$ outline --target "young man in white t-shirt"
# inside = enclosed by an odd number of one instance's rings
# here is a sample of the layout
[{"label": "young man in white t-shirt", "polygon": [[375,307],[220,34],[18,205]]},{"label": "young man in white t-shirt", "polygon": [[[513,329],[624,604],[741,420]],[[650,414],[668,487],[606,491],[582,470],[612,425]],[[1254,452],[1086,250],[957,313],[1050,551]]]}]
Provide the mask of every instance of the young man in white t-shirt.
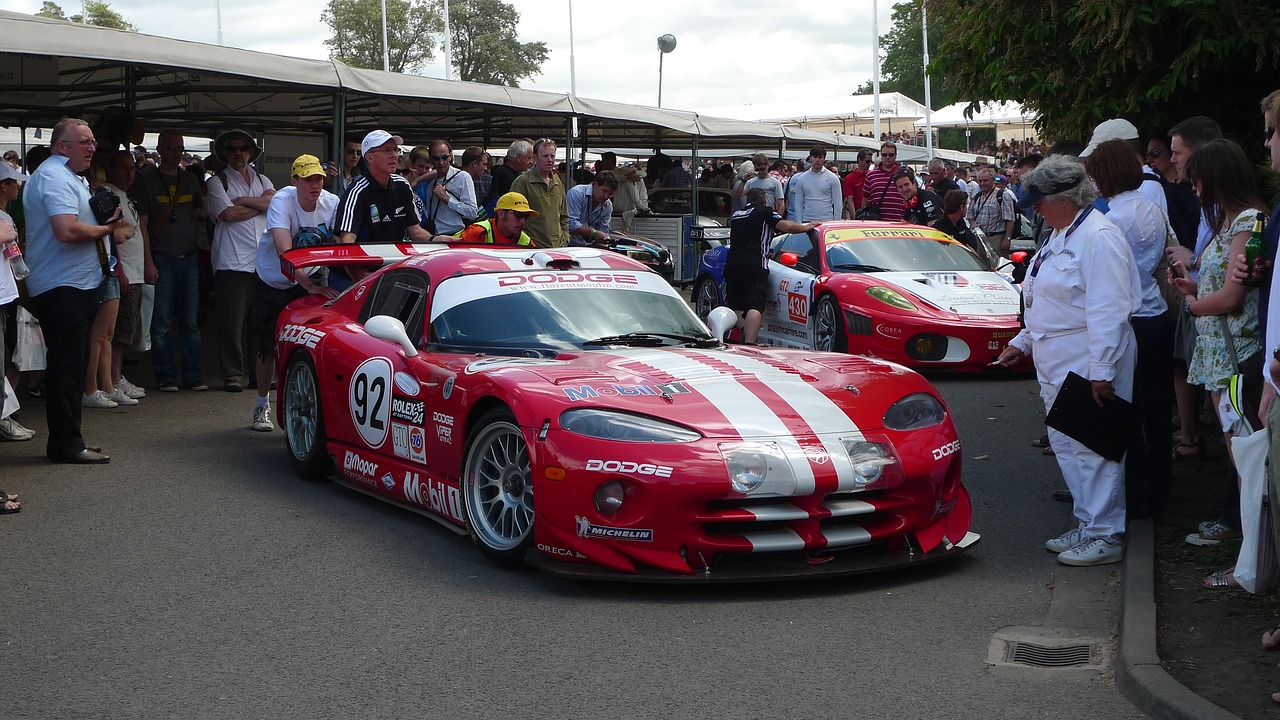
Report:
[{"label": "young man in white t-shirt", "polygon": [[339,198],[323,189],[327,175],[318,158],[311,155],[300,155],[292,166],[292,186],[281,189],[273,196],[267,209],[267,228],[259,240],[255,266],[258,279],[255,301],[254,329],[258,352],[256,370],[257,396],[252,425],[253,430],[267,432],[275,429],[271,421],[268,396],[275,362],[275,326],[280,313],[292,300],[311,294],[334,298],[338,292],[310,277],[307,269],[296,270],[292,279],[282,273],[280,259],[283,253],[294,248],[335,243],[332,227]]}]

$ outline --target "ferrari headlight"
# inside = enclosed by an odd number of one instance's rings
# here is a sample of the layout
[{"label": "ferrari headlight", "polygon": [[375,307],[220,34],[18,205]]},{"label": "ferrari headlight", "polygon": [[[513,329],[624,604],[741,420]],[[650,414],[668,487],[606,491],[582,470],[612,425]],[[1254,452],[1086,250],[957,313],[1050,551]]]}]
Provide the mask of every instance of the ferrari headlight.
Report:
[{"label": "ferrari headlight", "polygon": [[790,495],[794,491],[795,483],[789,462],[781,448],[775,442],[731,442],[719,444],[719,448],[725,461],[729,479],[732,487],[736,492],[779,495]]},{"label": "ferrari headlight", "polygon": [[883,423],[886,428],[901,431],[917,429],[940,424],[945,418],[945,409],[940,401],[931,394],[922,392],[909,395],[894,403],[883,416]]},{"label": "ferrari headlight", "polygon": [[701,438],[700,434],[683,426],[649,416],[618,411],[593,408],[581,408],[566,411],[560,415],[560,423],[563,428],[576,434],[599,439],[643,443],[676,442],[692,442]]},{"label": "ferrari headlight", "polygon": [[865,291],[869,296],[898,309],[913,311],[917,310],[916,306],[901,293],[889,287],[883,286],[874,286]]},{"label": "ferrari headlight", "polygon": [[855,475],[855,482],[861,485],[869,485],[882,477],[884,468],[894,462],[893,458],[882,444],[849,438],[841,438],[844,448],[852,464]]}]

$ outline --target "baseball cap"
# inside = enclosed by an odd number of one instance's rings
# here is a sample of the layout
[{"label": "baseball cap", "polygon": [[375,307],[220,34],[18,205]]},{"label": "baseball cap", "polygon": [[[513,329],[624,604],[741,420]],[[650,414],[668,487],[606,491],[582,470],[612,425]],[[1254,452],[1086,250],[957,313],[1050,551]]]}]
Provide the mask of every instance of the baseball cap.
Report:
[{"label": "baseball cap", "polygon": [[509,210],[521,213],[529,214],[535,217],[539,216],[539,213],[530,207],[525,196],[520,193],[514,192],[509,192],[500,197],[496,205],[494,210]]},{"label": "baseball cap", "polygon": [[1079,158],[1085,158],[1092,154],[1100,144],[1113,140],[1130,140],[1140,138],[1136,127],[1127,120],[1118,118],[1108,120],[1099,124],[1095,129],[1087,147],[1080,153]]},{"label": "baseball cap", "polygon": [[0,162],[0,181],[8,180],[25,181],[29,178],[27,175],[14,168],[7,162]]},{"label": "baseball cap", "polygon": [[319,175],[323,176],[327,174],[317,157],[309,154],[305,154],[296,158],[293,164],[291,173],[292,177],[307,178]]},{"label": "baseball cap", "polygon": [[392,135],[384,130],[376,130],[367,134],[363,140],[361,149],[362,155],[366,155],[372,150],[384,145],[390,141],[394,141],[399,146],[404,144],[403,139],[399,136]]}]

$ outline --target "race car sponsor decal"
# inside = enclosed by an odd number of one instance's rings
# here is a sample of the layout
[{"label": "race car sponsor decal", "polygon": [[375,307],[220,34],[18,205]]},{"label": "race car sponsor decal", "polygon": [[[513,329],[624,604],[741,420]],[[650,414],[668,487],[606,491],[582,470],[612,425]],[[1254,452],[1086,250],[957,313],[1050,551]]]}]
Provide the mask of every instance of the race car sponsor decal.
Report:
[{"label": "race car sponsor decal", "polygon": [[355,295],[355,299],[358,300],[362,298],[366,291],[367,287],[363,283],[356,288]]},{"label": "race car sponsor decal", "polygon": [[367,460],[354,451],[346,450],[342,465],[342,474],[351,479],[366,485],[376,485],[375,479],[378,468],[378,463]]},{"label": "race car sponsor decal", "polygon": [[688,386],[681,382],[653,385],[627,385],[615,384],[600,386],[581,386],[574,388],[564,388],[563,391],[570,402],[604,397],[623,396],[648,396],[659,397],[690,393]]},{"label": "race car sponsor decal", "polygon": [[550,271],[542,270],[504,273],[488,273],[456,276],[443,280],[437,287],[431,309],[431,321],[435,320],[443,313],[465,303],[502,294],[568,289],[613,289],[658,294],[670,297],[680,297],[668,282],[656,273],[638,270],[607,269],[582,269],[567,271]]},{"label": "race car sponsor decal", "polygon": [[368,359],[358,366],[350,382],[348,400],[351,417],[363,441],[369,446],[375,448],[380,447],[385,441],[388,431],[388,422],[390,411],[390,393],[392,366],[389,359],[381,357]]},{"label": "race car sponsor decal", "polygon": [[646,463],[638,463],[630,461],[604,460],[592,459],[586,463],[586,471],[613,473],[625,473],[643,475],[650,475],[658,477],[671,477],[674,468],[667,466],[662,466]]},{"label": "race car sponsor decal", "polygon": [[391,433],[393,445],[393,452],[395,456],[403,458],[409,458],[409,426],[401,423],[391,422]]},{"label": "race car sponsor decal", "polygon": [[422,427],[415,426],[392,422],[391,427],[394,454],[398,457],[425,464],[425,433]]},{"label": "race car sponsor decal", "polygon": [[823,465],[830,461],[830,456],[824,447],[808,446],[803,449],[805,454],[814,464]]},{"label": "race car sponsor decal", "polygon": [[930,451],[934,460],[940,460],[959,451],[961,447],[961,442],[957,440]]},{"label": "race car sponsor decal", "polygon": [[460,522],[463,517],[461,494],[458,489],[441,481],[430,478],[423,478],[415,471],[405,471],[403,490],[406,498],[409,502]]},{"label": "race car sponsor decal", "polygon": [[396,372],[393,379],[396,387],[402,392],[410,396],[415,396],[420,392],[421,386],[412,376],[404,372]]},{"label": "race car sponsor decal", "polygon": [[391,407],[390,414],[393,419],[419,426],[423,424],[425,416],[425,402],[421,400],[413,400],[395,396],[391,401]]},{"label": "race car sponsor decal", "polygon": [[536,546],[539,551],[552,555],[566,557],[570,557],[578,559],[586,559],[585,555],[568,549],[540,543]]},{"label": "race car sponsor decal", "polygon": [[1017,335],[1017,331],[1003,331],[1001,332],[993,332],[990,336],[994,339],[1011,339]]},{"label": "race car sponsor decal", "polygon": [[302,325],[288,324],[281,328],[277,338],[279,342],[296,344],[311,348],[315,348],[318,343],[327,333],[318,329]]},{"label": "race car sponsor decal", "polygon": [[454,419],[452,416],[437,412],[433,412],[432,419],[436,426],[438,439],[441,443],[448,444],[452,444],[452,434],[454,423]]},{"label": "race car sponsor decal", "polygon": [[923,272],[922,275],[938,283],[959,288],[969,286],[969,281],[963,275],[956,272]]},{"label": "race car sponsor decal", "polygon": [[876,274],[876,279],[886,283],[914,298],[918,298],[939,308],[961,315],[966,318],[986,322],[1004,322],[1004,316],[1018,313],[1019,295],[1018,290],[994,273],[982,271],[949,271],[945,272],[889,272]]},{"label": "race car sponsor decal", "polygon": [[826,244],[854,239],[877,238],[927,238],[954,242],[954,240],[942,232],[926,228],[915,228],[902,227],[898,228],[870,229],[844,229],[828,231],[824,237]]},{"label": "race car sponsor decal", "polygon": [[792,322],[800,324],[807,323],[808,317],[808,304],[809,300],[808,296],[800,293],[789,292],[787,295],[787,303],[788,317]]},{"label": "race car sponsor decal", "polygon": [[903,328],[881,324],[880,324],[875,327],[876,332],[884,336],[892,338],[899,339],[903,336],[904,332]]},{"label": "race car sponsor decal", "polygon": [[769,333],[803,339],[808,339],[808,332],[804,329],[770,323],[768,323],[767,330]]},{"label": "race car sponsor decal", "polygon": [[422,427],[409,427],[409,442],[410,454],[409,459],[416,462],[425,463],[426,459],[425,454],[425,432]]},{"label": "race car sponsor decal", "polygon": [[388,492],[393,489],[395,485],[395,480],[391,472],[386,472],[381,478],[382,483]]},{"label": "race car sponsor decal", "polygon": [[442,388],[442,395],[443,399],[448,400],[452,395],[455,385],[455,376],[450,375],[445,381]]},{"label": "race car sponsor decal", "polygon": [[467,365],[464,372],[469,375],[485,371],[489,371],[507,368],[558,365],[566,365],[566,361],[537,358],[502,357],[480,359]]},{"label": "race car sponsor decal", "polygon": [[653,529],[624,528],[592,524],[589,519],[581,516],[575,516],[578,537],[589,538],[623,540],[642,542],[653,542]]}]

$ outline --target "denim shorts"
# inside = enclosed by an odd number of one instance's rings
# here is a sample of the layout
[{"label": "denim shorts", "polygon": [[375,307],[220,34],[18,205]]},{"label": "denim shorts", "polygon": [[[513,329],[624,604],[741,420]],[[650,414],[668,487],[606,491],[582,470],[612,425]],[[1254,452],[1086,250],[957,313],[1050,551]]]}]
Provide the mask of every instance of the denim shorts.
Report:
[{"label": "denim shorts", "polygon": [[118,278],[113,275],[104,280],[100,286],[98,292],[99,292],[98,301],[100,305],[112,300],[119,300],[121,297],[120,287]]}]

